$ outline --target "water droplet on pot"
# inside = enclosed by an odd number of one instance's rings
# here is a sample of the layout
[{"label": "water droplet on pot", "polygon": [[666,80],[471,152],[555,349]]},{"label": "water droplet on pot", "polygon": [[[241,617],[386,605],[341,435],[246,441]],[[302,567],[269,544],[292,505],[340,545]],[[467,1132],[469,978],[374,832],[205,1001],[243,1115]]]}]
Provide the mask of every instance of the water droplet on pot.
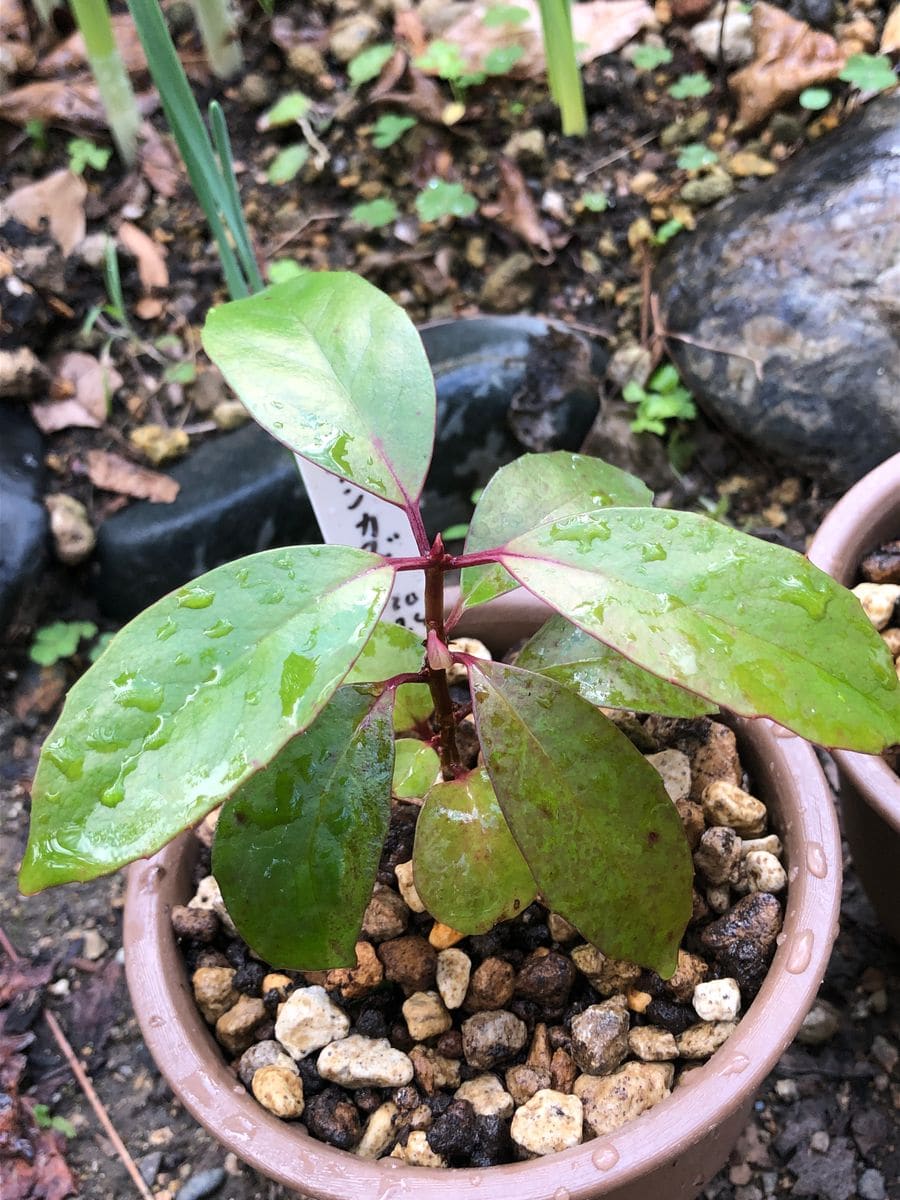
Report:
[{"label": "water droplet on pot", "polygon": [[175,599],[178,606],[190,609],[201,609],[209,607],[214,601],[215,593],[196,584],[180,591]]},{"label": "water droplet on pot", "polygon": [[786,965],[786,970],[793,974],[801,974],[807,970],[810,964],[814,943],[814,936],[811,930],[805,930],[798,935],[793,946],[790,951]]},{"label": "water droplet on pot", "polygon": [[155,1014],[149,1017],[148,1023],[151,1028],[159,1028],[164,1027],[166,1023],[165,1018]]},{"label": "water droplet on pot", "polygon": [[615,1147],[611,1143],[606,1143],[595,1150],[592,1155],[593,1164],[601,1171],[607,1171],[613,1168],[619,1161],[619,1153]]},{"label": "water droplet on pot", "polygon": [[559,1187],[553,1194],[553,1200],[571,1200],[571,1194],[567,1188]]},{"label": "water droplet on pot", "polygon": [[799,876],[799,869],[796,865],[792,865],[789,869],[788,874],[788,879],[789,883],[793,884]]},{"label": "water droplet on pot", "polygon": [[819,879],[825,879],[828,874],[828,867],[827,858],[823,847],[821,843],[813,841],[808,844],[806,854],[806,860],[808,869],[813,876]]},{"label": "water droplet on pot", "polygon": [[149,866],[146,870],[141,882],[140,891],[145,894],[152,894],[157,892],[166,874],[166,869],[159,865],[154,864]]},{"label": "water droplet on pot", "polygon": [[737,1053],[727,1060],[720,1072],[722,1076],[730,1076],[742,1074],[746,1070],[750,1063],[749,1057],[742,1053]]}]

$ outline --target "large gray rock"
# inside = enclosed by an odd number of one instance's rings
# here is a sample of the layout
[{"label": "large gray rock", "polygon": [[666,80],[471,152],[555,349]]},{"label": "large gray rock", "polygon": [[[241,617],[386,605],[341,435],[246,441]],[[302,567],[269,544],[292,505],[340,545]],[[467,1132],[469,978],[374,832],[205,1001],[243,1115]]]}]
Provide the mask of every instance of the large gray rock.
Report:
[{"label": "large gray rock", "polygon": [[43,486],[43,439],[26,412],[4,405],[0,410],[0,634],[6,629],[24,595],[39,575],[44,562],[47,538],[47,514],[41,501]]},{"label": "large gray rock", "polygon": [[704,220],[695,236],[682,238],[658,270],[656,283],[664,327],[706,346],[670,340],[670,354],[703,408],[737,435],[797,469],[826,474],[834,483],[849,484],[900,447],[900,96],[890,95],[871,102],[859,116],[796,157],[779,175],[748,193],[734,198]]}]

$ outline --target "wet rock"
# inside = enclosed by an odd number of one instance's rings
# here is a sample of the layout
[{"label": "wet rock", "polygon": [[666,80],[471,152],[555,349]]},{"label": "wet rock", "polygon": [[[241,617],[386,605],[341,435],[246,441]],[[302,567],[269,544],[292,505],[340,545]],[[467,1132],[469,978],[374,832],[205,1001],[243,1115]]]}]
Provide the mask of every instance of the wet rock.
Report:
[{"label": "wet rock", "polygon": [[606,1074],[616,1069],[627,1055],[628,1047],[629,1014],[623,997],[615,997],[599,1005],[592,1005],[572,1020],[572,1055],[582,1071],[592,1074]]},{"label": "wet rock", "polygon": [[434,1152],[428,1144],[426,1131],[412,1131],[404,1145],[396,1145],[391,1153],[391,1157],[400,1159],[409,1165],[433,1168],[440,1168],[448,1166],[445,1160],[439,1155]]},{"label": "wet rock", "polygon": [[714,826],[704,832],[693,855],[695,869],[711,884],[720,885],[737,881],[741,859],[741,839],[730,826]]},{"label": "wet rock", "polygon": [[483,283],[480,298],[482,306],[486,309],[504,313],[511,313],[528,308],[534,296],[536,286],[532,278],[534,263],[531,257],[525,253],[520,251],[514,253],[495,266],[486,276]]},{"label": "wet rock", "polygon": [[214,911],[179,905],[173,907],[171,914],[172,926],[177,937],[208,944],[214,940],[219,930],[219,918]]},{"label": "wet rock", "polygon": [[629,1051],[637,1058],[645,1062],[662,1062],[674,1060],[678,1054],[676,1038],[670,1031],[649,1025],[645,1025],[630,1030],[628,1040]]},{"label": "wet rock", "polygon": [[39,576],[44,562],[48,518],[40,498],[43,490],[43,439],[27,414],[5,406],[0,409],[0,494],[3,498],[0,511],[0,632],[4,631],[12,618],[16,607]]},{"label": "wet rock", "polygon": [[819,997],[815,1002],[809,1012],[804,1019],[796,1036],[797,1041],[806,1045],[821,1045],[831,1040],[838,1031],[840,1024],[840,1013],[835,1007]]},{"label": "wet rock", "polygon": [[849,485],[900,445],[900,351],[895,335],[900,257],[900,218],[894,200],[900,180],[900,96],[888,93],[865,106],[864,110],[797,155],[784,170],[707,218],[689,241],[674,244],[657,275],[663,323],[695,341],[673,344],[672,357],[687,387],[714,418],[762,451],[809,473],[826,472],[837,482]]},{"label": "wet rock", "polygon": [[696,24],[690,32],[690,43],[708,62],[715,64],[719,61],[721,44],[721,57],[728,66],[735,66],[747,62],[753,57],[754,48],[751,33],[752,19],[738,0],[729,0],[727,14],[722,22],[722,4],[717,5],[709,19]]},{"label": "wet rock", "polygon": [[431,1149],[452,1164],[456,1161],[468,1157],[475,1134],[475,1111],[472,1104],[464,1098],[456,1098],[434,1122],[427,1134],[427,1140]]},{"label": "wet rock", "polygon": [[710,784],[703,792],[702,802],[705,819],[713,826],[727,826],[739,834],[754,837],[763,833],[767,819],[767,811],[764,804],[739,787],[724,780],[719,780]]},{"label": "wet rock", "polygon": [[694,990],[692,1001],[693,1007],[703,1022],[730,1022],[736,1019],[741,1006],[740,989],[734,979],[718,979],[699,983]]},{"label": "wet rock", "polygon": [[370,941],[377,943],[401,936],[407,929],[410,914],[409,907],[402,897],[393,890],[377,883],[374,892],[363,917],[362,931]]},{"label": "wet rock", "polygon": [[488,1070],[512,1057],[524,1046],[527,1036],[527,1029],[524,1023],[507,1010],[477,1012],[462,1024],[463,1050],[466,1061],[472,1066],[484,1070]]},{"label": "wet rock", "polygon": [[416,890],[413,875],[413,865],[411,860],[395,865],[395,873],[402,899],[413,912],[420,913],[425,912],[425,906]]},{"label": "wet rock", "polygon": [[515,977],[514,994],[534,1001],[549,1011],[561,1008],[565,1004],[575,980],[577,972],[571,958],[541,947],[526,958]]},{"label": "wet rock", "polygon": [[416,1041],[425,1041],[432,1037],[436,1037],[450,1028],[452,1024],[452,1018],[437,992],[418,992],[406,999],[402,1006],[402,1011],[411,1037]]},{"label": "wet rock", "polygon": [[216,1037],[229,1053],[234,1056],[241,1054],[246,1050],[254,1039],[255,1031],[268,1019],[268,1014],[261,999],[241,995],[237,1002],[217,1019],[215,1027]]},{"label": "wet rock", "polygon": [[374,1110],[370,1116],[355,1152],[361,1158],[373,1160],[381,1157],[389,1148],[396,1139],[398,1132],[397,1120],[399,1115],[399,1110],[396,1104],[389,1101]]},{"label": "wet rock", "polygon": [[393,1048],[386,1039],[375,1040],[356,1035],[352,1035],[341,1040],[332,1042],[323,1049],[316,1064],[321,1077],[347,1088],[366,1087],[397,1087],[412,1081],[414,1073],[412,1062],[406,1054]]},{"label": "wet rock", "polygon": [[641,973],[641,968],[633,963],[608,957],[591,944],[585,944],[574,948],[571,952],[571,957],[577,969],[584,974],[595,989],[603,996],[610,996],[616,993],[623,992],[638,979]]},{"label": "wet rock", "polygon": [[746,1003],[754,997],[761,984],[774,951],[777,937],[782,925],[782,913],[777,898],[767,893],[752,893],[739,900],[731,910],[703,930],[701,940],[704,946],[713,953],[723,970],[737,981]]},{"label": "wet rock", "polygon": [[692,1007],[668,999],[664,997],[652,997],[643,1011],[648,1020],[662,1027],[677,1036],[694,1023],[696,1015]]},{"label": "wet rock", "polygon": [[347,63],[370,44],[377,39],[381,31],[380,23],[374,16],[365,12],[358,12],[337,22],[332,28],[329,40],[329,50],[340,63]]},{"label": "wet rock", "polygon": [[343,1039],[350,1029],[350,1017],[329,998],[321,985],[297,989],[289,996],[278,1015],[275,1031],[276,1038],[294,1060],[299,1060],[329,1044],[336,1039]]},{"label": "wet rock", "polygon": [[705,1059],[711,1056],[728,1038],[738,1025],[735,1021],[717,1021],[712,1020],[701,1022],[691,1027],[678,1036],[677,1041],[679,1056],[688,1059]]},{"label": "wet rock", "polygon": [[606,1076],[582,1075],[575,1081],[574,1092],[583,1102],[585,1131],[595,1138],[612,1132],[662,1100],[670,1093],[675,1070],[671,1063],[644,1063],[628,1062],[612,1075]]},{"label": "wet rock", "polygon": [[582,1142],[583,1110],[580,1099],[573,1095],[567,1095],[548,1089],[542,1089],[514,1113],[510,1129],[511,1138],[532,1157],[563,1151]]},{"label": "wet rock", "polygon": [[508,1068],[505,1074],[506,1087],[516,1106],[525,1104],[529,1100],[539,1091],[549,1088],[551,1083],[551,1077],[549,1067],[543,1067],[526,1064],[521,1064]]},{"label": "wet rock", "polygon": [[460,1085],[461,1073],[461,1063],[456,1059],[450,1058],[431,1048],[416,1044],[409,1052],[410,1059],[413,1064],[416,1083],[429,1095],[433,1095],[440,1089],[455,1089]]},{"label": "wet rock", "polygon": [[515,969],[508,961],[497,957],[489,957],[482,962],[472,974],[464,1005],[466,1011],[473,1012],[502,1009],[512,997],[514,991]]},{"label": "wet rock", "polygon": [[352,968],[333,969],[326,974],[324,984],[328,991],[337,990],[343,999],[350,1001],[366,996],[380,985],[384,976],[384,969],[371,943],[363,940],[356,943],[355,950],[358,965]]},{"label": "wet rock", "polygon": [[192,976],[192,984],[195,1000],[207,1022],[213,1024],[239,1000],[239,994],[233,985],[234,969],[227,967],[199,967]]},{"label": "wet rock", "polygon": [[328,1087],[310,1101],[306,1113],[306,1126],[314,1137],[345,1150],[351,1149],[359,1143],[362,1135],[362,1129],[359,1113],[356,1106],[346,1093],[337,1087]]},{"label": "wet rock", "polygon": [[865,582],[853,587],[852,592],[860,602],[866,615],[877,630],[885,629],[891,622],[897,602],[900,597],[900,585],[892,584],[881,584]]},{"label": "wet rock", "polygon": [[179,1188],[175,1200],[203,1200],[217,1191],[226,1180],[226,1171],[221,1168],[211,1168],[194,1174]]},{"label": "wet rock", "polygon": [[294,1074],[298,1074],[298,1067],[275,1039],[253,1043],[241,1056],[237,1064],[237,1074],[244,1086],[250,1088],[254,1076],[262,1067],[277,1066],[291,1070]]},{"label": "wet rock", "polygon": [[764,892],[775,894],[782,892],[787,887],[787,875],[784,868],[776,856],[766,851],[754,851],[747,854],[744,860],[746,879],[751,891]]},{"label": "wet rock", "polygon": [[[293,1064],[286,1066],[273,1064],[257,1069],[252,1077],[251,1088],[254,1096],[264,1108],[283,1119],[293,1119],[301,1117],[304,1110],[304,1097],[302,1083]],[[314,1103],[321,1098],[316,1096]]]},{"label": "wet rock", "polygon": [[485,1073],[463,1083],[454,1094],[455,1099],[468,1101],[476,1115],[508,1117],[512,1115],[515,1106],[513,1098],[506,1090],[498,1077],[490,1073]]},{"label": "wet rock", "polygon": [[509,1161],[512,1156],[512,1145],[509,1133],[509,1120],[496,1116],[476,1116],[476,1136],[470,1162],[471,1167],[486,1167]]},{"label": "wet rock", "polygon": [[436,979],[437,953],[427,940],[417,935],[409,935],[381,943],[377,952],[384,967],[385,977],[390,981],[396,983],[408,994],[419,991],[432,990]]},{"label": "wet rock", "polygon": [[437,959],[436,977],[437,989],[447,1009],[455,1009],[461,1006],[466,996],[471,975],[471,960],[466,953],[456,948],[449,948],[440,952]]}]

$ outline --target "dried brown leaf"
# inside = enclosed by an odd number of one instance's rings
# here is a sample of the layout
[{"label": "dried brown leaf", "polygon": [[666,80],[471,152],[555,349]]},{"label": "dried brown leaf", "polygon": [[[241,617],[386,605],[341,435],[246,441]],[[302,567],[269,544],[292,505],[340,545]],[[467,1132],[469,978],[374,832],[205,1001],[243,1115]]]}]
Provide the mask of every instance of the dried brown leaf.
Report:
[{"label": "dried brown leaf", "polygon": [[817,32],[804,22],[795,19],[779,8],[760,0],[754,6],[752,15],[755,58],[745,67],[729,76],[729,84],[738,101],[738,125],[743,128],[755,128],[784,104],[793,100],[807,87],[835,79],[843,68],[847,57],[829,34]]},{"label": "dried brown leaf", "polygon": [[493,215],[530,245],[539,248],[543,253],[548,263],[553,257],[552,245],[548,233],[544,227],[521,170],[510,160],[501,156],[498,161],[500,184],[498,203],[487,215]]},{"label": "dried brown leaf", "polygon": [[[94,82],[89,75],[81,75],[68,80],[49,80],[30,83],[0,96],[0,119],[22,126],[35,120],[52,127],[61,126],[78,132],[106,130],[107,126],[106,116]],[[136,96],[139,111],[146,116],[158,106],[158,98],[155,93],[146,93]]]},{"label": "dried brown leaf", "polygon": [[144,290],[149,293],[155,288],[164,288],[168,286],[169,278],[165,260],[165,252],[162,246],[131,222],[123,221],[118,228],[118,240],[137,260],[139,277]]},{"label": "dried brown leaf", "polygon": [[175,195],[182,175],[180,163],[169,138],[160,136],[148,121],[142,129],[143,137],[139,152],[139,169],[157,194],[167,199]]},{"label": "dried brown leaf", "polygon": [[[57,78],[61,75],[86,66],[87,60],[83,37],[77,30],[41,59],[34,73],[40,78]],[[131,74],[147,72],[147,62],[134,22],[129,13],[113,14],[111,21],[114,37],[127,71]]]},{"label": "dried brown leaf", "polygon": [[900,52],[900,4],[896,4],[888,14],[882,34],[879,50],[881,54],[891,55]]},{"label": "dried brown leaf", "polygon": [[413,10],[398,9],[395,14],[394,23],[394,31],[396,38],[403,41],[408,45],[413,56],[424,54],[427,47],[427,39],[420,14]]},{"label": "dried brown leaf", "polygon": [[52,433],[70,427],[101,428],[107,416],[111,397],[122,384],[122,376],[109,364],[103,364],[90,354],[74,351],[64,355],[57,365],[55,379],[56,390],[66,398],[60,400],[31,405],[31,414],[43,433]]},{"label": "dried brown leaf", "polygon": [[441,124],[446,102],[444,95],[434,81],[412,66],[408,71],[411,87],[409,93],[388,92],[372,97],[387,103],[392,103],[405,108],[423,120],[436,124]]},{"label": "dried brown leaf", "polygon": [[35,232],[40,232],[44,219],[48,224],[50,233],[67,256],[84,239],[86,228],[84,204],[88,188],[83,178],[67,170],[59,170],[39,181],[17,189],[6,198],[4,205],[6,213]]},{"label": "dried brown leaf", "polygon": [[88,477],[96,487],[156,503],[173,503],[181,489],[179,483],[163,473],[139,466],[114,453],[100,450],[89,450],[87,456]]},{"label": "dried brown leaf", "polygon": [[[53,974],[53,962],[35,964],[23,959],[14,962],[5,959],[0,969],[0,1005],[6,1005],[22,994],[47,985]],[[6,1043],[18,1042],[16,1038],[4,1037],[4,1050],[9,1048]],[[18,1044],[13,1049],[21,1048]]]},{"label": "dried brown leaf", "polygon": [[[35,1132],[30,1139],[34,1158],[29,1162],[21,1157],[0,1158],[0,1195],[6,1200],[61,1200],[77,1194],[75,1181],[62,1153],[64,1139],[62,1135],[49,1130]],[[29,1124],[33,1131],[35,1127],[29,1110]],[[26,1108],[26,1103],[22,1101],[21,1108]]]}]

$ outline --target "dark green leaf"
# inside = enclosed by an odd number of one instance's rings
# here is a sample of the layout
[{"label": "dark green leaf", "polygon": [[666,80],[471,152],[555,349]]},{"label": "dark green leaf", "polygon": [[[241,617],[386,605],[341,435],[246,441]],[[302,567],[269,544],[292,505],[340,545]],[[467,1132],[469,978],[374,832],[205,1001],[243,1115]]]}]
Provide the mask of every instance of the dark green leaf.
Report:
[{"label": "dark green leaf", "polygon": [[432,374],[419,335],[402,309],[362,278],[349,273],[311,272],[254,296],[215,308],[208,316],[203,335],[204,346],[249,410],[266,429],[303,457],[373,493],[401,506],[420,497],[433,443],[436,406]]},{"label": "dark green leaf", "polygon": [[216,830],[212,865],[228,912],[252,949],[275,967],[308,970],[356,965],[354,948],[372,889],[389,821],[393,742],[390,692],[377,698],[375,692],[342,686],[311,727],[290,741],[266,768],[253,775],[224,806]]},{"label": "dark green leaf", "polygon": [[614,509],[548,522],[509,542],[500,560],[517,579],[569,619],[648,670],[744,715],[765,715],[822,744],[875,753],[900,739],[900,686],[885,644],[869,623],[856,599],[800,555],[742,534],[703,516],[661,510]]},{"label": "dark green leaf", "polygon": [[413,854],[414,876],[417,891],[430,914],[463,934],[485,933],[497,922],[511,918],[526,907],[536,895],[535,881],[512,836],[499,806],[486,770],[478,768],[455,780],[436,783],[426,798],[417,822]]},{"label": "dark green leaf", "polygon": [[652,674],[589,635],[562,616],[556,615],[548,620],[522,649],[516,659],[516,666],[545,675],[573,689],[593,705],[682,717],[693,717],[716,711],[716,707],[700,697]]},{"label": "dark green leaf", "polygon": [[71,690],[61,716],[43,748],[32,792],[32,822],[20,883],[28,894],[53,883],[91,879],[153,852],[220,803],[314,719],[345,676],[377,622],[390,591],[394,573],[385,560],[363,551],[337,545],[268,550],[219,568],[157,602],[120,631],[94,665]]},{"label": "dark green leaf", "polygon": [[402,684],[396,691],[394,714],[395,729],[399,732],[409,731],[419,726],[428,719],[435,707],[428,684]]},{"label": "dark green leaf", "polygon": [[[525,455],[499,470],[484,489],[473,515],[465,546],[466,553],[494,548],[533,527],[536,503],[540,504],[540,520],[556,519],[597,507],[650,505],[653,495],[639,479],[598,459],[563,451]],[[499,564],[463,569],[461,581],[461,597],[464,608],[472,608],[518,586]]]},{"label": "dark green leaf", "polygon": [[599,710],[557,682],[515,667],[480,661],[469,666],[474,710],[487,765],[502,812],[548,906],[571,922],[582,935],[608,955],[636,962],[667,976],[674,970],[681,937],[691,914],[692,861],[681,821],[658,775],[627,739]]},{"label": "dark green leaf", "polygon": [[400,739],[396,740],[394,772],[391,791],[398,799],[423,798],[434,783],[440,769],[440,760],[434,749],[423,740],[412,738]]}]

